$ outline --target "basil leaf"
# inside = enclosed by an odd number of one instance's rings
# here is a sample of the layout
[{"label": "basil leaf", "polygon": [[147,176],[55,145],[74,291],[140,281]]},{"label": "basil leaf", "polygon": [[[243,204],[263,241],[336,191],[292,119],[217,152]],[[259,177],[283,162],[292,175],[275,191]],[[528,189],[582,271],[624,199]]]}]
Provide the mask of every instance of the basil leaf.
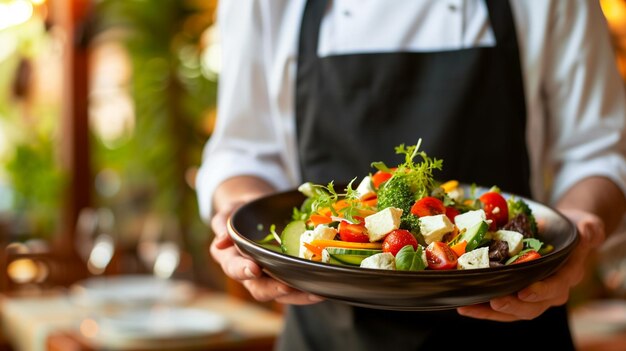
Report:
[{"label": "basil leaf", "polygon": [[543,244],[540,240],[533,238],[526,238],[522,240],[524,244],[524,248],[527,248],[532,249],[536,251],[539,251],[543,245]]},{"label": "basil leaf", "polygon": [[418,245],[417,250],[414,250],[412,245],[405,245],[396,255],[396,270],[412,271],[416,271],[423,270],[427,267],[423,259],[423,249],[421,245]]}]

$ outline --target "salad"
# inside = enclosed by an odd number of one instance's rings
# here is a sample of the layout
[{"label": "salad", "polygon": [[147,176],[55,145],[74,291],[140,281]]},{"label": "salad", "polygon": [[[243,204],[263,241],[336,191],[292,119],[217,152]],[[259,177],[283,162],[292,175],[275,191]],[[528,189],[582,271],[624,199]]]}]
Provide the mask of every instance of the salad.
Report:
[{"label": "salad", "polygon": [[294,208],[291,220],[279,234],[272,224],[269,235],[259,242],[289,255],[320,262],[367,268],[412,271],[427,270],[476,269],[516,264],[538,259],[554,248],[541,242],[536,220],[531,209],[523,199],[513,196],[506,198],[496,186],[480,193],[475,185],[468,189],[461,187],[457,180],[441,182],[434,179],[433,172],[442,169],[443,161],[431,158],[424,152],[419,150],[421,139],[416,145],[408,146],[401,144],[395,148],[396,153],[404,156],[404,162],[394,167],[389,167],[380,161],[371,164],[377,170],[358,181],[354,179],[341,191],[337,191],[333,182],[325,185],[306,182],[297,189],[307,197],[300,207]]}]

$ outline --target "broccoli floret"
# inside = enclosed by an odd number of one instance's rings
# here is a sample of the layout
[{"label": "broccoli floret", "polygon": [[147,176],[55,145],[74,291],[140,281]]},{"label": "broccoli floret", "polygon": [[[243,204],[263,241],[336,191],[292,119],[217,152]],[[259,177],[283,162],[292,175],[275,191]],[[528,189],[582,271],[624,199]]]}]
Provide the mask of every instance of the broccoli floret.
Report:
[{"label": "broccoli floret", "polygon": [[414,215],[409,212],[408,214],[401,217],[401,221],[400,228],[408,230],[415,235],[419,242],[419,240],[421,236],[420,234],[419,217],[418,217]]},{"label": "broccoli floret", "polygon": [[377,205],[379,211],[386,208],[391,207],[399,208],[403,211],[401,219],[401,228],[406,229],[414,233],[419,233],[419,218],[411,214],[410,210],[415,201],[414,195],[409,185],[407,177],[396,174],[382,185],[378,192],[378,200]]},{"label": "broccoli floret", "polygon": [[414,202],[414,196],[408,183],[406,177],[398,176],[396,175],[384,183],[378,191],[378,198],[377,205],[379,211],[386,208],[391,207],[399,208],[403,210],[403,214],[410,211],[410,209]]},{"label": "broccoli floret", "polygon": [[522,199],[511,197],[507,201],[509,216],[509,221],[521,215],[525,216],[529,223],[530,229],[533,235],[536,235],[538,232],[537,223],[531,209],[526,202]]}]

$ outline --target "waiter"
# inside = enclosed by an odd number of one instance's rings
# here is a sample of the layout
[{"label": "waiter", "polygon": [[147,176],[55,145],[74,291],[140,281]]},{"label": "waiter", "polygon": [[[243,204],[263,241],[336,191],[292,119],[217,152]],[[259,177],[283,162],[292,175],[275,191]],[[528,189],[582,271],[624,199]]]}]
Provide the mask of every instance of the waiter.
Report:
[{"label": "waiter", "polygon": [[[221,74],[217,128],[209,141],[197,183],[201,210],[216,235],[210,251],[227,275],[239,281],[260,301],[274,300],[288,304],[285,330],[278,344],[281,350],[419,350],[464,347],[475,343],[482,349],[526,349],[541,344],[573,349],[565,305],[571,287],[580,281],[586,255],[612,231],[626,210],[626,174],[625,95],[615,67],[604,21],[597,2],[564,0],[536,3],[499,0],[347,1],[256,1],[220,2],[219,20],[224,50],[224,68]],[[370,309],[326,301],[294,290],[263,275],[256,264],[240,255],[226,235],[225,218],[238,206],[258,196],[293,187],[306,180],[317,183],[344,182],[371,172],[370,162],[399,163],[392,151],[397,144],[413,144],[422,137],[422,149],[445,162],[440,178],[500,187],[505,191],[552,203],[577,223],[582,240],[568,263],[556,274],[517,293],[480,305],[439,312],[404,312]]]}]

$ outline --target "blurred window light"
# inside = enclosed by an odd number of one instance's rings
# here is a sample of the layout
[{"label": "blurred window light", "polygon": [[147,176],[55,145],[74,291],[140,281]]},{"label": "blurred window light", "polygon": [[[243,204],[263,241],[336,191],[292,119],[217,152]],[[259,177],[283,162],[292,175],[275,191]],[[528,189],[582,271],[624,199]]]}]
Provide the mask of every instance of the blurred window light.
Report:
[{"label": "blurred window light", "polygon": [[178,246],[174,243],[168,242],[162,244],[155,262],[154,264],[153,271],[154,275],[160,278],[165,279],[170,278],[173,274],[178,266],[180,262],[180,254]]},{"label": "blurred window light", "polygon": [[210,80],[216,81],[221,69],[221,48],[219,40],[219,33],[217,29],[217,25],[213,25],[207,29],[203,35],[203,40],[205,43],[205,47],[201,59],[201,66],[203,75]]},{"label": "blurred window light", "polygon": [[0,30],[4,29],[21,24],[29,20],[33,14],[33,5],[31,1],[25,0],[15,0],[7,2],[0,2]]},{"label": "blurred window light", "polygon": [[125,48],[119,43],[108,41],[99,44],[93,51],[93,66],[89,108],[89,119],[91,128],[106,148],[113,149],[119,147],[131,138],[135,127],[135,113],[133,100],[127,89],[131,74],[131,63]]},{"label": "blurred window light", "polygon": [[110,262],[113,256],[114,252],[114,243],[112,238],[109,235],[103,234],[96,239],[96,242],[90,254],[88,262],[88,270],[93,274],[98,275],[103,273]]}]

